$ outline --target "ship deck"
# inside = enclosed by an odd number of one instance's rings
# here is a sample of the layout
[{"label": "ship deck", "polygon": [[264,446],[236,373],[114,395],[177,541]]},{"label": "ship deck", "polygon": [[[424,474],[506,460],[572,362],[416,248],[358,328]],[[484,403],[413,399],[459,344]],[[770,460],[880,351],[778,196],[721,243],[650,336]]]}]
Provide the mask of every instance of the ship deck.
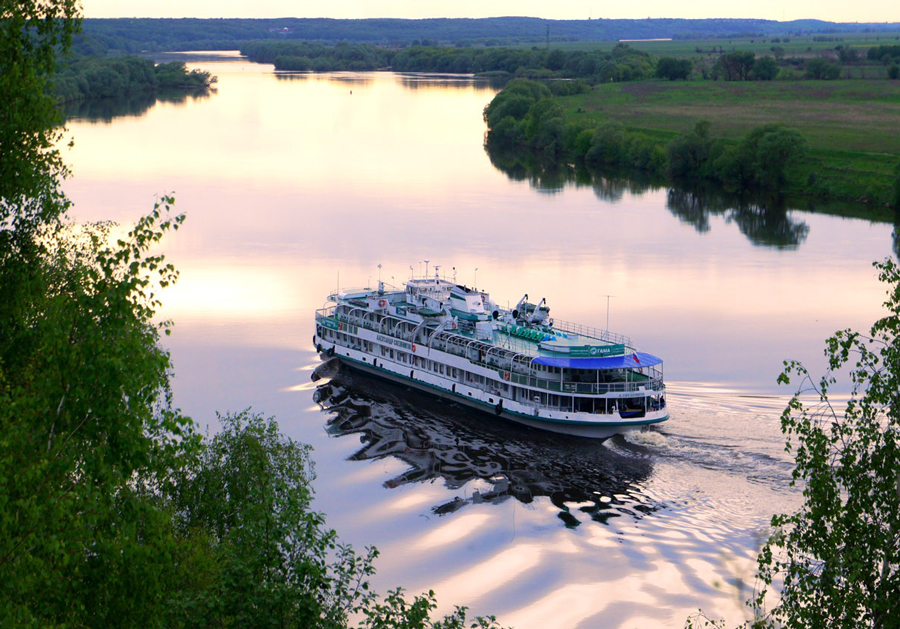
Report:
[{"label": "ship deck", "polygon": [[[583,326],[563,322],[555,324],[552,328],[540,329],[501,324],[499,329],[495,329],[491,340],[483,339],[482,341],[517,353],[533,357],[596,357],[622,355],[633,351],[630,339],[624,336]],[[476,340],[473,332],[460,330],[454,333]]]}]

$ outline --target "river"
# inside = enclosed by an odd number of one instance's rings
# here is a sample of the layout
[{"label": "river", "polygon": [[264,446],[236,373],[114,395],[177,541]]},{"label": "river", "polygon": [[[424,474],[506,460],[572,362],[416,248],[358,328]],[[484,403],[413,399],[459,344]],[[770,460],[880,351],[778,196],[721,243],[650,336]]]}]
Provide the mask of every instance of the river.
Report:
[{"label": "river", "polygon": [[[375,584],[381,592],[399,585],[415,593],[434,588],[443,611],[458,603],[521,629],[545,627],[679,627],[698,608],[734,623],[744,618],[759,543],[772,513],[796,508],[800,494],[789,486],[791,465],[779,428],[779,415],[791,391],[774,383],[785,358],[799,359],[821,374],[824,339],[839,328],[867,329],[881,314],[884,293],[870,264],[892,254],[892,225],[789,209],[779,217],[787,238],[759,237],[753,212],[693,213],[663,188],[574,183],[549,186],[496,169],[484,151],[482,110],[497,89],[467,78],[370,74],[287,75],[227,55],[195,64],[219,76],[217,92],[205,98],[131,105],[122,114],[84,110],[67,123],[75,147],[62,151],[74,174],[65,184],[78,220],[134,221],[150,209],[157,195],[173,192],[187,223],[163,242],[168,258],[182,272],[178,284],[162,293],[162,316],[176,323],[165,343],[173,355],[175,403],[202,426],[217,427],[216,413],[252,409],[276,417],[286,435],[314,445],[316,505],[345,542],[379,547]],[[524,293],[547,300],[554,317],[619,331],[664,360],[671,419],[653,432],[598,443],[550,435],[494,422],[405,389],[323,367],[311,344],[314,312],[336,286],[363,286],[380,278],[398,285],[426,262],[490,292],[500,304],[515,303]]]}]

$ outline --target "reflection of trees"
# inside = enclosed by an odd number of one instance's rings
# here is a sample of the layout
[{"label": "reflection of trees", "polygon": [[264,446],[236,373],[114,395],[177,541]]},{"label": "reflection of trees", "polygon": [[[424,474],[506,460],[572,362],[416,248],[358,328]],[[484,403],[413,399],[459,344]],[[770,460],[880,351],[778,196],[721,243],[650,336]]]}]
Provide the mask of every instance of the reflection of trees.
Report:
[{"label": "reflection of trees", "polygon": [[672,213],[683,221],[694,226],[698,232],[703,233],[710,230],[710,215],[724,215],[727,221],[735,223],[741,232],[755,245],[782,248],[795,248],[804,242],[808,234],[809,228],[805,222],[796,222],[790,216],[783,199],[751,200],[735,196],[713,188],[706,187],[690,190],[673,188],[668,191],[667,206]]},{"label": "reflection of trees", "polygon": [[715,209],[705,197],[702,192],[693,192],[676,188],[670,188],[667,193],[667,207],[675,216],[685,222],[694,226],[699,233],[704,233],[710,230],[709,214],[722,212],[725,208]]},{"label": "reflection of trees", "polygon": [[[395,73],[394,77],[402,87],[412,90],[421,88],[450,90],[459,89],[474,89],[480,91],[496,91],[500,86],[497,82],[485,79],[478,79],[471,76],[457,76],[433,75],[409,73],[405,74]],[[370,84],[374,81],[374,72],[337,71],[333,72],[293,71],[279,71],[274,74],[278,81],[325,81],[345,84],[349,86]]]},{"label": "reflection of trees", "polygon": [[373,82],[372,72],[324,72],[324,73],[308,71],[278,71],[274,75],[278,81],[324,81],[345,84],[352,86],[369,84]]},{"label": "reflection of trees", "polygon": [[892,239],[893,247],[892,247],[895,257],[900,258],[900,207],[895,211],[894,222],[894,227],[892,233]]},{"label": "reflection of trees", "polygon": [[457,490],[472,482],[476,485],[468,498],[457,497],[431,508],[437,514],[450,513],[472,503],[500,503],[512,498],[527,504],[544,495],[559,509],[558,517],[569,526],[578,526],[585,517],[602,523],[624,514],[639,518],[658,507],[640,492],[638,484],[650,476],[652,463],[638,454],[620,453],[598,442],[533,431],[414,391],[351,372],[333,361],[320,367],[312,376],[315,381],[324,372],[333,379],[319,385],[314,397],[328,416],[328,432],[338,437],[358,433],[362,447],[349,459],[364,460],[393,457],[408,465],[408,469],[385,483],[386,488],[441,479],[450,490]]},{"label": "reflection of trees", "polygon": [[[711,229],[710,215],[723,215],[729,223],[735,223],[739,230],[755,245],[782,248],[796,248],[806,240],[809,228],[805,222],[794,221],[782,199],[748,199],[711,186],[694,188],[670,187],[667,193],[667,207],[679,219],[694,226],[698,232],[705,233]],[[601,171],[588,170],[583,164],[560,163],[557,159],[542,160],[540,155],[524,150],[501,150],[486,143],[485,149],[492,164],[514,181],[528,181],[537,191],[558,193],[568,185],[591,185],[599,199],[611,202],[620,201],[626,193],[637,195],[663,187],[664,182],[642,171],[608,168]],[[895,248],[900,258],[900,217],[895,234]]]},{"label": "reflection of trees", "polygon": [[65,104],[63,109],[66,119],[81,119],[100,122],[111,122],[114,118],[131,116],[136,117],[140,116],[156,104],[156,95],[144,93],[121,98],[90,99],[71,102]]},{"label": "reflection of trees", "polygon": [[508,81],[506,80],[476,78],[470,75],[436,75],[409,73],[398,73],[400,84],[404,87],[410,89],[428,88],[433,89],[447,89],[472,88],[478,91],[497,91]]},{"label": "reflection of trees", "polygon": [[122,117],[138,117],[143,115],[159,101],[174,104],[180,104],[207,99],[216,89],[204,89],[192,92],[163,90],[156,93],[144,93],[132,94],[117,98],[88,99],[66,103],[63,107],[63,112],[66,118],[109,123],[115,118]]},{"label": "reflection of trees", "polygon": [[541,155],[530,151],[498,148],[486,142],[485,150],[493,166],[505,174],[513,181],[527,181],[539,192],[557,192],[572,184],[579,186],[591,186],[599,199],[614,202],[619,201],[626,193],[639,194],[661,187],[662,182],[646,173],[616,168],[611,168],[601,171],[593,171],[580,162],[574,163],[561,162],[554,157],[544,159]]},{"label": "reflection of trees", "polygon": [[500,150],[492,149],[486,146],[486,151],[492,164],[513,181],[527,181],[537,191],[547,193],[555,193],[564,189],[568,184],[585,185],[592,185],[592,179],[589,172],[582,167],[578,167],[572,164],[562,163],[555,159],[543,159],[538,155],[528,151]]},{"label": "reflection of trees", "polygon": [[784,202],[763,205],[757,204],[741,205],[731,211],[729,219],[736,222],[741,232],[750,239],[752,243],[758,246],[767,246],[779,248],[796,248],[805,241],[809,231],[809,226],[804,222],[796,222],[790,217]]},{"label": "reflection of trees", "polygon": [[598,199],[613,202],[621,201],[625,194],[640,195],[659,188],[659,183],[647,174],[639,171],[629,172],[623,169],[605,169],[602,173],[587,171],[592,180],[592,186]]}]

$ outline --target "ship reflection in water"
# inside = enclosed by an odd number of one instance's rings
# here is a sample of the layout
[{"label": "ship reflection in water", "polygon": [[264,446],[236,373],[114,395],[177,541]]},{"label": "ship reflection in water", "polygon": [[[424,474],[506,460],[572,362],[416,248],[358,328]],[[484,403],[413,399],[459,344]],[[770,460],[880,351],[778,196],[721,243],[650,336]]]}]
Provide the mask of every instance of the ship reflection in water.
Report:
[{"label": "ship reflection in water", "polygon": [[336,437],[358,434],[362,445],[348,460],[376,460],[393,456],[410,467],[403,473],[383,483],[387,488],[442,479],[447,489],[456,493],[472,481],[476,488],[464,497],[458,496],[431,508],[436,515],[448,514],[474,503],[501,503],[512,497],[526,505],[545,495],[559,510],[558,517],[569,527],[575,527],[588,519],[607,524],[611,518],[627,515],[637,520],[663,506],[643,492],[640,486],[652,473],[652,463],[642,448],[634,446],[618,437],[603,443],[540,431],[512,424],[380,379],[349,370],[335,359],[316,368],[311,379],[319,382],[314,398],[328,416],[327,432]]}]

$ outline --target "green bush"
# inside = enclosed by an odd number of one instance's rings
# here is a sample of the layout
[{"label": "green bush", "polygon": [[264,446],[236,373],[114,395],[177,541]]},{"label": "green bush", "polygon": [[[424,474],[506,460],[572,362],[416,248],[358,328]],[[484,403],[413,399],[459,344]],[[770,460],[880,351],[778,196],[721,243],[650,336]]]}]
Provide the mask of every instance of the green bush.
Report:
[{"label": "green bush", "polygon": [[806,66],[806,77],[810,79],[821,80],[835,80],[840,77],[841,67],[822,58],[810,59]]},{"label": "green bush", "polygon": [[697,122],[694,129],[689,133],[680,135],[669,144],[667,152],[668,162],[668,175],[674,179],[693,179],[704,178],[707,174],[708,166],[713,149],[713,140],[709,137],[710,123],[706,120]]},{"label": "green bush", "polygon": [[755,59],[751,72],[751,78],[758,80],[764,80],[766,81],[775,79],[779,73],[779,69],[777,63],[773,57],[769,56],[765,56]]},{"label": "green bush", "polygon": [[692,69],[692,65],[689,59],[679,59],[672,57],[661,57],[657,63],[655,76],[658,78],[672,80],[685,79],[689,79]]}]

